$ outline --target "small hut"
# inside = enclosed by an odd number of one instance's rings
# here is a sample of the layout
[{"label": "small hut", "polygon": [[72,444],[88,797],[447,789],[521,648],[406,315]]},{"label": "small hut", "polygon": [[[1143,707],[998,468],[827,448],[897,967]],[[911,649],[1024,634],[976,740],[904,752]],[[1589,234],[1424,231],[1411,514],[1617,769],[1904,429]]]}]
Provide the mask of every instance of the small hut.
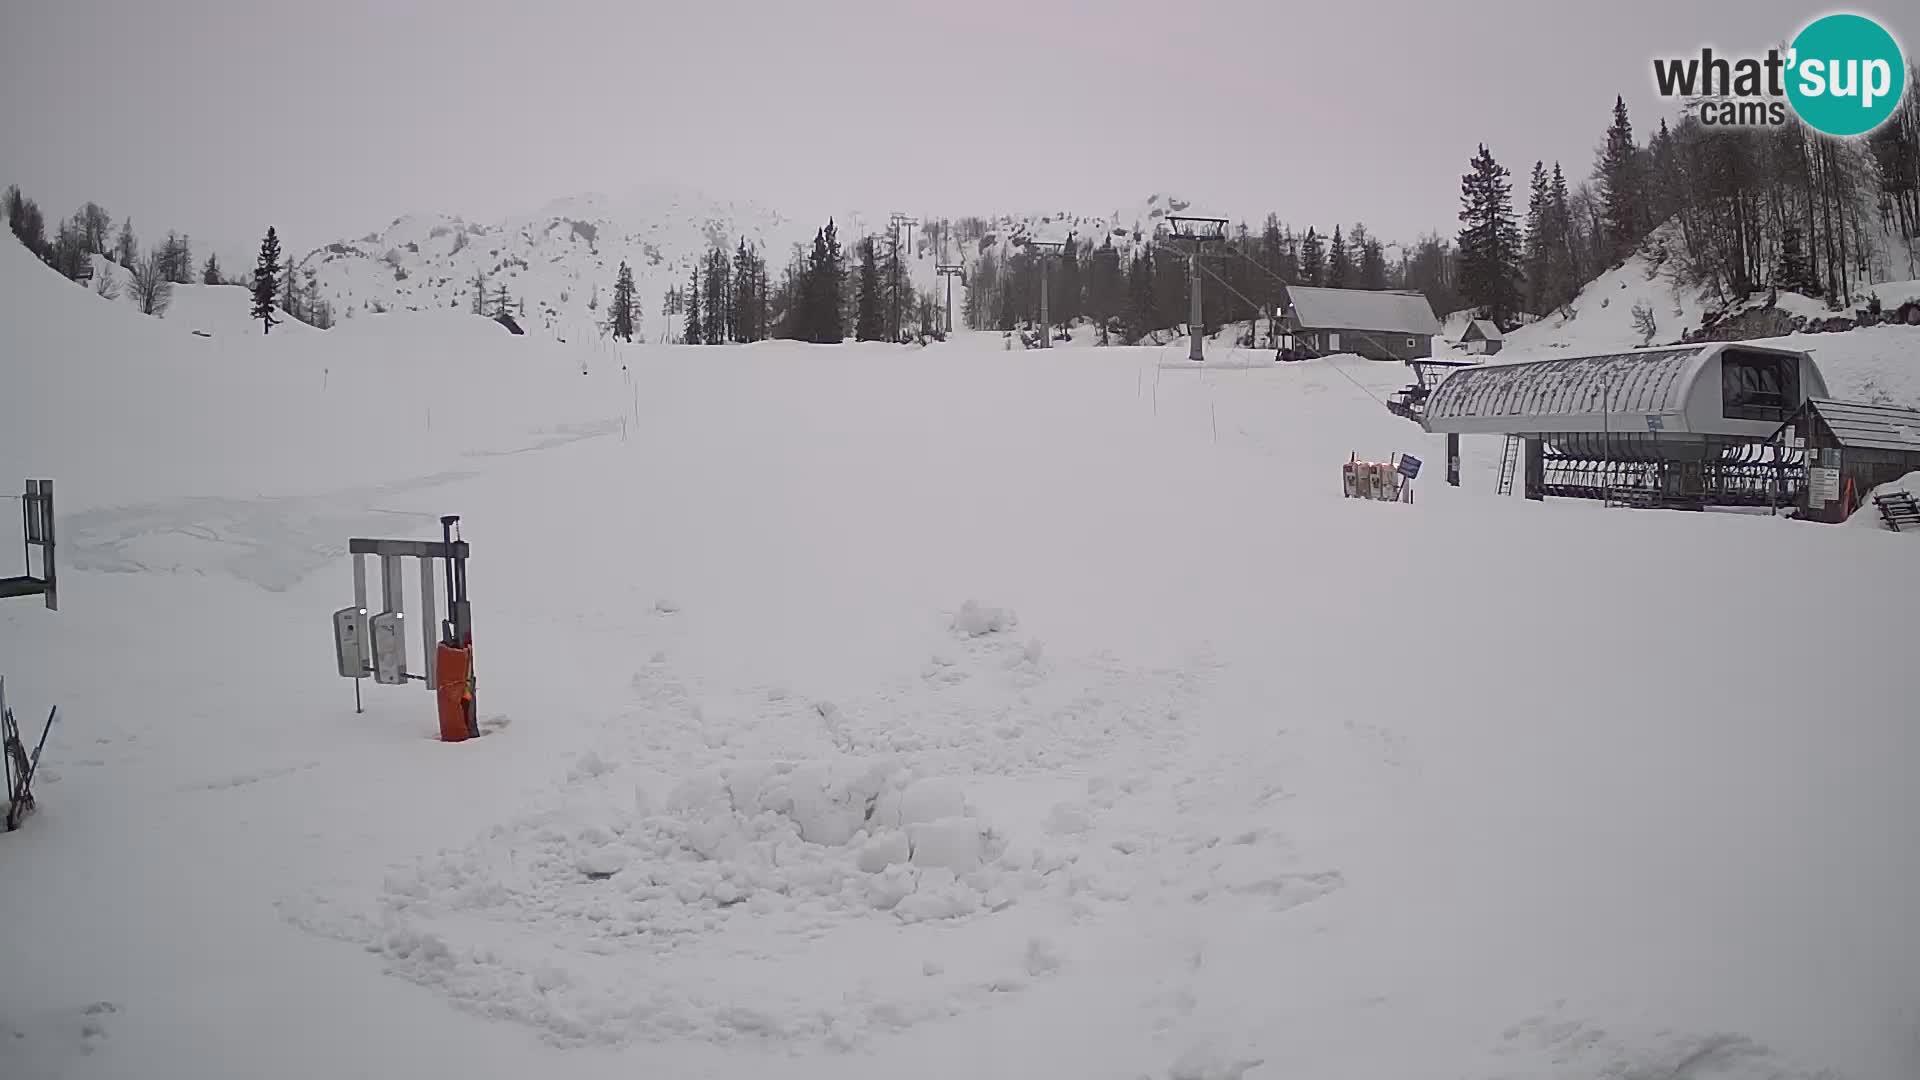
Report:
[{"label": "small hut", "polygon": [[1492,320],[1476,319],[1471,322],[1461,337],[1461,343],[1467,353],[1474,354],[1494,355],[1502,350],[1504,343],[1504,333]]},{"label": "small hut", "polygon": [[1783,425],[1776,437],[1806,453],[1808,474],[1800,502],[1800,517],[1829,524],[1844,521],[1865,502],[1872,489],[1920,470],[1920,410],[1888,405],[1846,402],[1817,398],[1807,400]]}]

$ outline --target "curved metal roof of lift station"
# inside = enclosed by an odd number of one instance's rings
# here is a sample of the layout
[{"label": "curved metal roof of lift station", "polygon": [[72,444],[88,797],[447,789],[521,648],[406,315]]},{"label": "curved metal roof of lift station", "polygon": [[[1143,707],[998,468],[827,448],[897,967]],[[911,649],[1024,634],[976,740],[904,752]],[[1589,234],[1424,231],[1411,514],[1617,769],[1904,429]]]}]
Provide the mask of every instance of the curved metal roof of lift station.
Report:
[{"label": "curved metal roof of lift station", "polygon": [[1426,405],[1422,423],[1431,432],[1471,434],[1642,433],[1654,427],[1669,436],[1686,434],[1765,440],[1779,427],[1779,420],[1727,418],[1723,404],[1723,357],[1782,357],[1798,361],[1791,408],[1811,398],[1828,396],[1824,379],[1806,352],[1732,342],[1710,343],[1467,367],[1452,372],[1435,388]]}]

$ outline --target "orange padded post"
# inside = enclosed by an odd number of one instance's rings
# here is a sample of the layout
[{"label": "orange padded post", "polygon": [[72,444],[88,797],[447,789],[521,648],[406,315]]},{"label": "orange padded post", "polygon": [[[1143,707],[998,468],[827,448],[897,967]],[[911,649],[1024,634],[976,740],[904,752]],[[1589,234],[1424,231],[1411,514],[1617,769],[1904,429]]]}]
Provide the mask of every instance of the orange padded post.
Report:
[{"label": "orange padded post", "polygon": [[473,699],[471,676],[471,648],[451,645],[443,642],[438,646],[436,654],[436,691],[441,739],[450,742],[464,741],[472,734],[469,724],[470,705]]}]

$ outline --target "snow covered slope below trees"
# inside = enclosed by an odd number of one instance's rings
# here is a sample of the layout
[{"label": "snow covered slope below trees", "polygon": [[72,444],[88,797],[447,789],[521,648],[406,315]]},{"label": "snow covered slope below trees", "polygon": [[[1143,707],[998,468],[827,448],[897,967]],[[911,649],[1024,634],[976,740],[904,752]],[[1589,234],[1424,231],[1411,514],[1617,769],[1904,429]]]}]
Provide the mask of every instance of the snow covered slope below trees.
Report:
[{"label": "snow covered slope below trees", "polygon": [[1508,333],[1504,354],[1516,358],[1535,357],[1561,352],[1595,352],[1676,341],[1699,326],[1714,304],[1690,278],[1681,259],[1670,254],[1674,228],[1669,225],[1619,266],[1607,270],[1580,290],[1568,306]]},{"label": "snow covered slope below trees", "polygon": [[[1675,342],[1703,327],[1703,323],[1765,306],[1768,294],[1763,291],[1738,299],[1719,298],[1701,281],[1685,255],[1676,223],[1662,227],[1619,266],[1607,270],[1583,287],[1567,306],[1509,332],[1503,358],[1518,359],[1563,353],[1593,352]],[[1835,310],[1826,301],[1782,291],[1772,298],[1784,330],[1786,320],[1816,320],[1834,316],[1851,317],[1875,295],[1889,311],[1915,298],[1916,288],[1911,281],[1882,281],[1856,284],[1854,302]],[[1465,324],[1450,317],[1447,336],[1456,341]]]}]

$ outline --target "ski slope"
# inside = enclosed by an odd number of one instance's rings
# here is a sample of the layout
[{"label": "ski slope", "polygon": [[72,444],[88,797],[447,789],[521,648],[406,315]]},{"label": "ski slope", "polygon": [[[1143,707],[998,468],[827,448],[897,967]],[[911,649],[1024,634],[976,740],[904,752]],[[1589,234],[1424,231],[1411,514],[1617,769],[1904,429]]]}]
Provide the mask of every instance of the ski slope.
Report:
[{"label": "ski slope", "polygon": [[[1378,405],[1406,369],[1345,358],[1285,366],[1225,349],[1192,366],[1181,348],[1008,351],[988,333],[930,346],[583,347],[514,336],[454,313],[363,317],[328,333],[205,337],[90,296],[0,242],[0,463],[59,482],[62,608],[0,607],[8,700],[27,718],[59,704],[35,817],[0,848],[0,1077],[394,1076],[933,1078],[1625,1077],[1906,1079],[1920,1072],[1920,851],[1911,842],[1920,736],[1895,686],[1912,653],[1897,600],[1920,584],[1902,537],[1735,515],[1615,512],[1491,496],[1496,440],[1470,440],[1467,486],[1444,487],[1439,443]],[[439,513],[462,514],[471,562],[482,740],[438,744],[428,693],[367,685],[364,714],[332,667],[327,615],[350,600],[349,535],[434,536]],[[1338,464],[1402,450],[1427,459],[1414,506],[1342,500]],[[1828,374],[1906,364],[1916,341],[1847,334],[1822,339]]]}]

